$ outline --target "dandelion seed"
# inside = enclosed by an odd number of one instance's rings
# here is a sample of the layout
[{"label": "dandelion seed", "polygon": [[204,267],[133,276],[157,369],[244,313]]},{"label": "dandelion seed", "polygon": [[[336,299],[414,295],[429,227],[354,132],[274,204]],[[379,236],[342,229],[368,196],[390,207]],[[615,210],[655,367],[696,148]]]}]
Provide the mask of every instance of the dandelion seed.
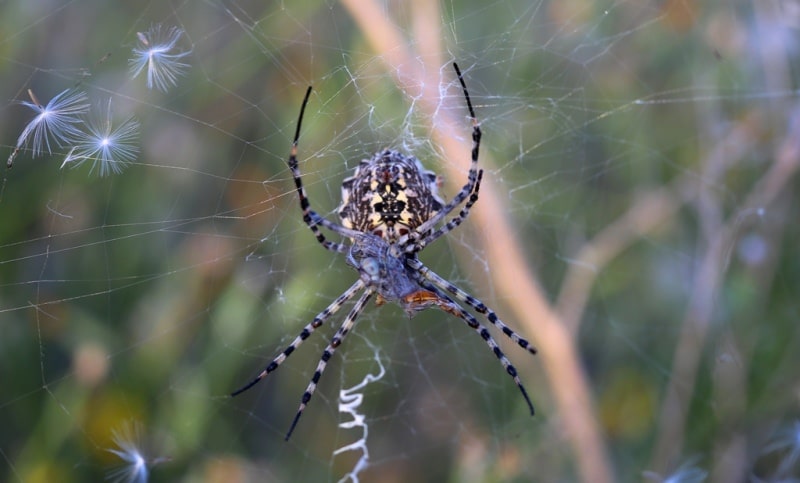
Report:
[{"label": "dandelion seed", "polygon": [[21,101],[21,103],[35,111],[37,115],[28,124],[18,138],[16,147],[7,160],[7,167],[11,169],[14,160],[18,153],[28,142],[31,137],[31,153],[34,158],[45,152],[52,154],[51,141],[61,147],[66,145],[81,134],[76,125],[81,122],[80,116],[88,111],[89,106],[85,92],[68,89],[56,95],[44,107],[38,100],[34,93],[30,90],[27,90],[32,102]]},{"label": "dandelion seed", "polygon": [[763,453],[781,452],[785,455],[782,459],[774,477],[782,477],[788,475],[800,459],[800,420],[796,420],[791,426],[781,429],[771,443],[764,448]]},{"label": "dandelion seed", "polygon": [[146,483],[148,479],[150,468],[158,464],[170,461],[169,457],[149,458],[142,447],[142,425],[135,421],[127,421],[118,429],[112,430],[112,439],[117,448],[107,448],[107,452],[117,455],[124,463],[108,472],[105,479],[118,483]]},{"label": "dandelion seed", "polygon": [[79,137],[74,140],[74,145],[62,163],[61,168],[71,164],[74,168],[88,161],[92,161],[91,173],[97,169],[99,176],[105,176],[111,173],[118,174],[131,162],[136,159],[139,149],[137,144],[139,128],[139,123],[133,118],[129,118],[116,127],[113,126],[113,119],[110,98],[107,111],[104,117],[91,120],[85,124],[86,132],[79,132]]},{"label": "dandelion seed", "polygon": [[643,472],[643,476],[648,480],[663,483],[700,483],[706,480],[708,475],[707,471],[700,469],[695,465],[699,459],[693,456],[671,474],[664,476],[658,474],[654,472],[648,471]]},{"label": "dandelion seed", "polygon": [[118,449],[108,449],[106,450],[118,456],[124,463],[124,464],[110,471],[106,476],[106,480],[110,480],[117,483],[143,483],[147,481],[149,472],[147,461],[140,448],[141,425],[135,422],[125,422],[119,430],[112,430],[113,440]]},{"label": "dandelion seed", "polygon": [[178,77],[183,76],[190,65],[180,61],[189,54],[191,50],[185,51],[176,46],[184,31],[177,27],[164,28],[160,25],[155,25],[145,32],[137,32],[139,44],[133,50],[133,57],[128,61],[130,70],[133,77],[137,77],[143,70],[147,70],[147,87],[151,89],[155,88],[163,92],[177,85]]}]

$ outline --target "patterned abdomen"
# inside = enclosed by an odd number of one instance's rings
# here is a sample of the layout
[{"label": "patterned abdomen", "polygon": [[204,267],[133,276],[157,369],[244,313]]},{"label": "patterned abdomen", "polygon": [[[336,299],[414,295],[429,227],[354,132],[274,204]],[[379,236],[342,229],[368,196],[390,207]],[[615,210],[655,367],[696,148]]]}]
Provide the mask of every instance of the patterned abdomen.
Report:
[{"label": "patterned abdomen", "polygon": [[345,179],[342,186],[342,203],[338,209],[338,213],[345,227],[378,236],[390,243],[395,243],[440,211],[444,204],[438,193],[438,181],[435,173],[425,170],[417,158],[406,156],[396,151],[386,149],[369,159],[362,160],[352,177]]}]

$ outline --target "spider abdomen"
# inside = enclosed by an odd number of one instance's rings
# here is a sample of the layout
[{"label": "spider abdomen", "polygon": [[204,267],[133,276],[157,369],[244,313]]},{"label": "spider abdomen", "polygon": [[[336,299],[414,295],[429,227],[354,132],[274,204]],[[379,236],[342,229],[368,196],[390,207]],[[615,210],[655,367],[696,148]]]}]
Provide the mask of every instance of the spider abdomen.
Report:
[{"label": "spider abdomen", "polygon": [[371,158],[362,160],[353,175],[342,182],[342,202],[338,209],[338,213],[345,227],[367,233],[371,233],[391,243],[395,243],[440,211],[444,204],[438,194],[437,177],[433,172],[425,170],[419,161],[414,157],[404,155],[397,151],[387,149],[377,153]]}]

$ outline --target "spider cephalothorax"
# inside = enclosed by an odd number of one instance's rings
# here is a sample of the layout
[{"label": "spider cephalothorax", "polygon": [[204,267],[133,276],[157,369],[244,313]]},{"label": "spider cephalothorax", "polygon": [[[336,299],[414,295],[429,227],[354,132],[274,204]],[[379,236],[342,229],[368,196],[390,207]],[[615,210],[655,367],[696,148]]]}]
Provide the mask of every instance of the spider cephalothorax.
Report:
[{"label": "spider cephalothorax", "polygon": [[406,156],[396,151],[387,149],[361,161],[353,176],[345,179],[342,185],[342,202],[338,210],[344,226],[361,232],[372,233],[390,242],[397,242],[441,210],[444,203],[438,194],[438,180],[435,173],[425,170],[415,157]]},{"label": "spider cephalothorax", "polygon": [[[311,92],[309,87],[303,102],[288,162],[300,201],[303,219],[321,245],[328,250],[346,255],[346,262],[358,272],[359,277],[354,283],[307,324],[289,345],[279,354],[250,382],[231,394],[234,396],[248,389],[275,370],[318,328],[347,302],[362,292],[325,349],[302,398],[300,406],[286,436],[287,441],[315,390],[327,363],[350,331],[371,297],[375,294],[377,305],[393,301],[401,306],[409,316],[427,308],[435,307],[462,320],[482,338],[520,390],[532,414],[534,407],[513,366],[485,327],[469,312],[463,309],[459,303],[464,303],[483,316],[511,340],[531,353],[536,353],[536,348],[500,320],[492,309],[425,266],[416,256],[426,246],[457,227],[466,219],[473,205],[477,202],[483,171],[477,168],[481,133],[464,80],[457,65],[453,64],[464,94],[472,124],[473,148],[467,182],[447,204],[438,196],[437,177],[433,172],[425,170],[417,159],[392,150],[384,150],[361,162],[353,176],[344,180],[342,188],[342,202],[338,210],[343,224],[331,222],[312,210],[301,179],[297,158],[297,148],[303,114]],[[321,227],[350,240],[350,244],[327,240]],[[445,218],[463,203],[461,210],[450,221]]]}]

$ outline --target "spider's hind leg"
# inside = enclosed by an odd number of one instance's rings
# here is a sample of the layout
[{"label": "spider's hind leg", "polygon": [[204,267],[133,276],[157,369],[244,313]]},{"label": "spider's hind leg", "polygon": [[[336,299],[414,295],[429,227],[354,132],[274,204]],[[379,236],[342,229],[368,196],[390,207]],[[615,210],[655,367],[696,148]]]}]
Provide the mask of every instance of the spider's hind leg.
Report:
[{"label": "spider's hind leg", "polygon": [[407,262],[411,268],[415,270],[428,282],[440,289],[450,293],[459,301],[464,303],[471,307],[484,316],[510,339],[532,354],[537,354],[537,349],[529,341],[521,336],[515,331],[509,327],[497,316],[495,312],[481,301],[446,280],[428,268],[417,259],[408,259]]},{"label": "spider's hind leg", "polygon": [[368,288],[356,302],[340,327],[337,331],[324,351],[312,377],[302,397],[300,406],[285,437],[286,442],[290,438],[302,414],[314,393],[324,370],[328,362],[334,353],[346,336],[352,329],[358,317],[374,292],[374,290]]},{"label": "spider's hind leg", "polygon": [[470,327],[475,330],[486,343],[503,366],[506,371],[513,379],[523,396],[530,410],[532,416],[536,413],[530,398],[519,377],[516,369],[502,351],[487,329],[471,314],[463,309],[460,305],[429,283],[422,284],[438,296],[438,301],[434,304],[442,310],[457,317],[463,321]]},{"label": "spider's hind leg", "polygon": [[354,284],[338,297],[327,307],[314,318],[313,321],[305,326],[288,347],[271,361],[255,378],[243,386],[231,393],[231,397],[237,396],[251,388],[269,374],[277,369],[306,339],[330,317],[333,315],[360,290],[364,287],[364,283],[359,279]]}]

